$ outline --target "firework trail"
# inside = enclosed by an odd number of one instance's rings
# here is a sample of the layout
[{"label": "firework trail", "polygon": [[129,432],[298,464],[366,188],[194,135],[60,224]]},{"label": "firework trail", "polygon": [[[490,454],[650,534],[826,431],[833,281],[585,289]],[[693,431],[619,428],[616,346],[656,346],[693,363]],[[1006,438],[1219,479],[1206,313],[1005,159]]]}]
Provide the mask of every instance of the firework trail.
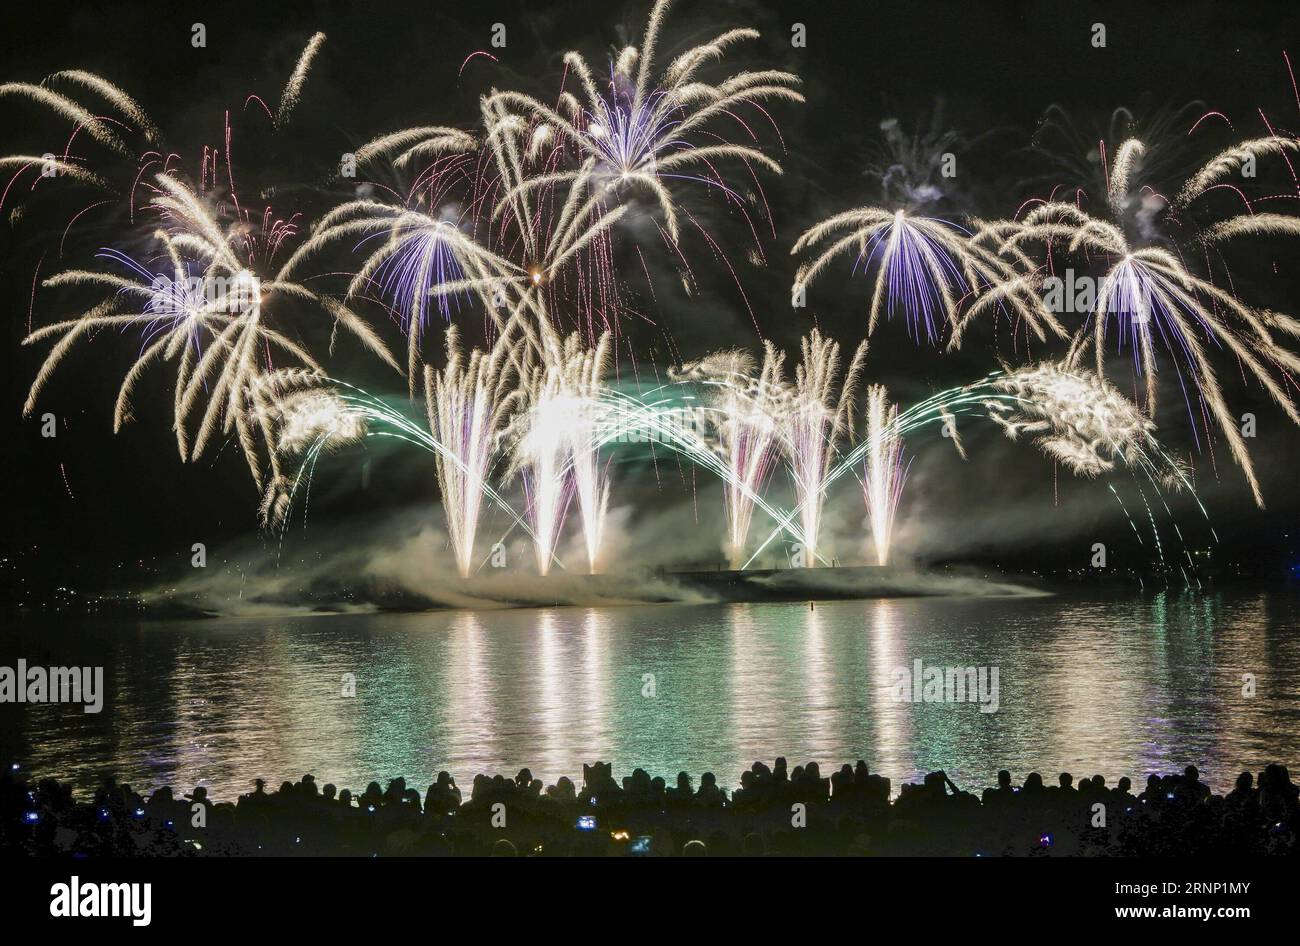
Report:
[{"label": "firework trail", "polygon": [[[357,239],[357,248],[376,241],[349,286],[349,297],[376,293],[393,303],[408,337],[408,368],[413,374],[431,306],[448,322],[457,298],[470,297],[480,300],[517,370],[523,369],[515,336],[522,338],[535,358],[543,357],[557,334],[551,318],[561,274],[590,251],[598,261],[590,275],[593,283],[608,288],[615,278],[606,245],[607,232],[627,210],[592,193],[590,165],[565,178],[569,187],[557,212],[553,198],[556,178],[530,168],[529,124],[492,95],[481,99],[482,138],[444,126],[417,127],[387,134],[364,145],[357,152],[358,163],[387,158],[399,170],[431,157],[403,202],[390,203],[370,198],[345,202],[327,213],[296,257],[303,260],[344,237]],[[469,211],[444,201],[451,177],[469,190]],[[477,151],[483,155],[476,172],[464,160]],[[478,210],[490,206],[482,239]],[[493,203],[489,197],[507,192]]]},{"label": "firework trail", "polygon": [[609,479],[600,462],[599,449],[606,436],[607,421],[602,399],[602,379],[607,367],[609,351],[609,334],[604,333],[593,348],[584,350],[576,360],[573,394],[575,401],[569,432],[569,446],[575,491],[583,524],[583,534],[587,557],[589,573],[596,573],[609,497]]},{"label": "firework trail", "polygon": [[815,329],[801,341],[802,361],[796,367],[792,399],[782,426],[783,449],[793,479],[800,524],[800,538],[809,562],[818,555],[825,480],[841,440],[852,432],[852,409],[854,392],[866,356],[867,344],[865,340],[858,346],[846,372],[841,379],[840,345]]},{"label": "firework trail", "polygon": [[723,479],[724,506],[727,517],[727,549],[732,569],[740,567],[754,511],[754,497],[761,493],[779,450],[780,428],[788,409],[791,394],[782,379],[784,355],[766,341],[762,366],[756,376],[753,356],[741,350],[719,352],[684,367],[672,377],[699,382],[704,386],[704,401],[713,419],[714,449],[724,464],[727,474]]},{"label": "firework trail", "polygon": [[309,40],[296,65],[282,93],[275,119],[276,129],[282,128],[287,125],[294,110],[300,101],[309,71],[316,56],[326,40],[325,34],[317,31]]},{"label": "firework trail", "polygon": [[[150,142],[158,141],[158,130],[138,104],[126,92],[99,76],[79,70],[68,70],[51,75],[39,85],[26,83],[0,83],[0,96],[10,96],[32,101],[71,122],[79,130],[84,130],[90,139],[120,156],[131,156],[131,149],[120,133],[132,126]],[[110,106],[119,118],[95,115],[88,106],[51,87],[58,85],[72,85],[89,92],[101,102]]]},{"label": "firework trail", "polygon": [[[41,169],[31,189],[48,179],[60,179],[90,186],[110,198],[87,206],[71,218],[68,228],[87,212],[100,206],[124,203],[128,220],[135,223],[137,191],[152,189],[151,176],[168,172],[177,155],[167,150],[160,129],[133,97],[106,78],[81,70],[64,70],[50,75],[40,83],[0,83],[0,96],[29,101],[74,125],[65,145],[45,157],[16,154],[0,157],[0,169],[18,169],[0,190],[0,205],[17,180],[29,169]],[[312,64],[326,38],[323,33],[315,33],[306,45],[282,94],[276,115],[270,116],[277,130],[287,123],[302,94]],[[94,155],[95,170],[90,170],[91,159],[72,153],[77,140],[90,140],[106,153]],[[205,155],[203,177],[216,179],[216,149]]]},{"label": "firework trail", "polygon": [[586,349],[578,332],[561,341],[549,336],[542,358],[531,358],[519,382],[522,408],[508,432],[513,445],[510,475],[519,475],[523,481],[538,570],[543,577],[549,573],[568,507],[575,490],[575,446],[582,454],[587,502],[584,535],[588,543],[589,567],[594,568],[609,491],[598,470],[601,419],[596,393],[608,343],[603,341],[596,351]]},{"label": "firework trail", "polygon": [[[1054,457],[1074,459],[1080,472],[1110,470],[1121,464],[1146,476],[1157,490],[1176,489],[1196,495],[1183,465],[1168,455],[1154,437],[1154,427],[1139,410],[1102,379],[1064,364],[1049,364],[1013,371],[998,371],[974,383],[942,391],[896,414],[873,434],[869,432],[852,450],[842,454],[823,477],[816,491],[823,497],[843,475],[849,475],[881,445],[900,440],[931,425],[944,425],[964,459],[966,453],[954,436],[957,415],[984,415],[993,419],[1011,437],[1027,432],[1040,438],[1040,445]],[[775,517],[777,524],[744,564],[747,568],[777,536],[788,529],[801,512],[802,505]],[[1208,512],[1197,497],[1196,504],[1208,524]],[[1091,412],[1086,405],[1096,402]]]},{"label": "firework trail", "polygon": [[456,328],[452,325],[447,332],[447,364],[438,372],[426,365],[424,376],[429,434],[443,448],[435,453],[437,477],[454,555],[461,577],[468,577],[472,566],[475,537],[485,489],[497,452],[499,435],[521,392],[511,384],[513,379],[500,345],[487,354],[475,348],[466,358],[459,347]]},{"label": "firework trail", "polygon": [[906,469],[903,463],[903,442],[897,431],[898,406],[889,402],[887,389],[882,385],[870,385],[866,392],[866,441],[868,447],[864,464],[863,493],[867,508],[877,564],[883,566],[888,565],[894,519],[906,478]]}]

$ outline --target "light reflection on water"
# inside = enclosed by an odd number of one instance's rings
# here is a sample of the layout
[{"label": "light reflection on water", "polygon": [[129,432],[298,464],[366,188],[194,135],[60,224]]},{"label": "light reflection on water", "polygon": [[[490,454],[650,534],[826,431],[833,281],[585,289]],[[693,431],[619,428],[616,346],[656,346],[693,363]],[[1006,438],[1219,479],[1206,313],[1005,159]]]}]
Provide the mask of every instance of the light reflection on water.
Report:
[{"label": "light reflection on water", "polygon": [[[905,599],[808,603],[349,615],[86,627],[24,624],[4,632],[3,664],[103,664],[109,693],[104,713],[90,716],[69,705],[0,707],[4,747],[35,774],[74,779],[84,791],[109,770],[138,789],[205,784],[218,799],[232,799],[260,775],[273,784],[308,773],[354,790],[402,774],[422,788],[442,768],[467,786],[475,773],[530,769],[549,783],[564,774],[580,780],[583,761],[612,760],[619,776],[639,765],[670,780],[679,771],[713,771],[729,787],[752,761],[785,754],[792,765],[815,759],[827,768],[860,758],[898,784],[940,767],[966,788],[991,784],[997,768],[1116,777],[1197,764],[1216,788],[1226,790],[1236,772],[1276,760],[1295,767],[1300,724],[1300,645],[1297,597],[1282,593],[1111,597]],[[986,715],[974,704],[898,703],[890,696],[894,670],[919,658],[932,666],[998,666],[1001,709]],[[1242,696],[1243,673],[1257,674],[1257,696]],[[345,673],[356,676],[356,697],[341,696]]]}]

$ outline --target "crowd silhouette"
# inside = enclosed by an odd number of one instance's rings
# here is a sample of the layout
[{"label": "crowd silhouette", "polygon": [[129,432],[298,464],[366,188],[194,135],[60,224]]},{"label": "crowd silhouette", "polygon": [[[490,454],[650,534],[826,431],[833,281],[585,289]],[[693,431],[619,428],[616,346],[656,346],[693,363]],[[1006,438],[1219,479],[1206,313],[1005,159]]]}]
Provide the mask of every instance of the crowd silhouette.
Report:
[{"label": "crowd silhouette", "polygon": [[235,802],[213,802],[203,786],[178,799],[167,786],[144,797],[129,786],[107,778],[88,802],[75,800],[71,786],[48,778],[31,785],[18,765],[8,765],[0,779],[0,849],[37,856],[209,855],[674,856],[887,855],[897,856],[1224,855],[1297,854],[1300,792],[1283,765],[1271,764],[1256,776],[1244,771],[1226,796],[1213,794],[1193,765],[1180,774],[1151,774],[1138,795],[1127,776],[1111,787],[1100,774],[1077,782],[1066,772],[1049,786],[1038,773],[1029,773],[1018,787],[1005,769],[981,796],[961,789],[941,770],[893,794],[890,779],[871,772],[861,759],[824,777],[816,761],[790,769],[781,757],[771,766],[756,761],[729,795],[708,772],[697,783],[682,771],[671,785],[639,768],[617,781],[608,762],[584,766],[581,787],[565,776],[549,787],[525,768],[514,777],[477,775],[465,797],[452,775],[441,771],[423,795],[399,776],[382,788],[373,781],[358,795],[306,775],[271,792],[260,778]]}]

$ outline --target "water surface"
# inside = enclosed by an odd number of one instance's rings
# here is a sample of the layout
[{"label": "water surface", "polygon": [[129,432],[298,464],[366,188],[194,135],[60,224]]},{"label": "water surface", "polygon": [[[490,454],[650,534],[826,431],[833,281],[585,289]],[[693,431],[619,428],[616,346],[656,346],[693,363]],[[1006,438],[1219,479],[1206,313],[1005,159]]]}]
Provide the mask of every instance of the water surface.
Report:
[{"label": "water surface", "polygon": [[[477,772],[514,772],[525,765],[549,783],[564,773],[578,780],[583,761],[611,760],[619,776],[640,765],[654,774],[713,771],[727,787],[756,759],[818,760],[824,768],[861,758],[898,784],[940,767],[966,788],[990,785],[997,769],[1118,777],[1197,764],[1219,790],[1239,772],[1276,760],[1296,768],[1300,725],[1300,608],[1293,593],[1198,594],[900,599],[805,603],[538,609],[414,614],[324,615],[166,623],[63,625],[27,620],[3,632],[3,663],[103,664],[108,690],[104,712],[93,716],[72,705],[0,706],[4,743],[35,774],[71,779],[84,789],[109,770],[138,789],[207,785],[218,799],[231,799],[259,776],[273,783],[307,774],[354,789],[401,774],[422,788],[443,768],[466,786]],[[975,703],[902,703],[893,698],[894,670],[920,657],[926,665],[998,667],[1000,709],[984,714]],[[1255,674],[1257,694],[1243,696],[1242,674]],[[342,696],[344,674],[355,674],[356,696]]]}]

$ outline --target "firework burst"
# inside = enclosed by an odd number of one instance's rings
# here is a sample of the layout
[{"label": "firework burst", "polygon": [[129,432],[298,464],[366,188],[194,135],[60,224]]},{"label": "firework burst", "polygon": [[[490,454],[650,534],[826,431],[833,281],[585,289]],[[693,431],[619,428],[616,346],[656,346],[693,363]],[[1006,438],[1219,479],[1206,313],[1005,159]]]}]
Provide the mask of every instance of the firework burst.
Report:
[{"label": "firework burst", "polygon": [[465,295],[479,298],[491,314],[507,307],[507,289],[517,294],[527,282],[527,274],[520,268],[484,248],[444,214],[435,214],[367,199],[344,203],[330,211],[317,225],[310,239],[304,243],[283,268],[288,272],[333,241],[354,238],[358,247],[366,247],[367,255],[346,290],[350,298],[377,294],[395,305],[408,341],[407,371],[412,391],[416,383],[421,341],[428,328],[431,308],[450,322],[454,300]]},{"label": "firework burst", "polygon": [[[106,327],[144,326],[146,340],[120,391],[115,412],[115,429],[130,418],[130,393],[144,371],[157,360],[178,361],[173,424],[182,458],[197,459],[216,432],[236,434],[258,488],[264,487],[262,460],[270,462],[272,479],[279,476],[270,423],[256,395],[258,378],[269,370],[269,353],[274,349],[313,371],[321,366],[304,347],[271,324],[267,317],[274,300],[281,296],[315,304],[393,366],[398,367],[381,340],[361,318],[341,303],[312,291],[273,269],[270,278],[259,277],[251,267],[266,260],[292,227],[269,219],[260,238],[246,218],[224,229],[211,207],[188,186],[164,174],[156,178],[158,193],[150,205],[164,225],[157,235],[171,272],[155,273],[112,250],[100,255],[129,266],[135,278],[90,271],[70,271],[47,280],[47,286],[90,284],[112,291],[108,299],[76,319],[62,321],[30,333],[27,344],[61,334],[32,384],[24,411],[31,413],[42,388],[73,345]],[[197,430],[191,439],[187,424],[198,415]],[[202,398],[207,397],[207,408],[198,410]]]},{"label": "firework burst", "polygon": [[[780,165],[755,147],[731,141],[715,129],[719,119],[729,119],[757,140],[736,109],[745,104],[762,110],[762,102],[776,100],[802,102],[798,76],[777,70],[741,71],[713,84],[700,78],[700,69],[723,58],[731,45],[760,36],[754,29],[732,29],[675,57],[659,75],[655,74],[658,40],[671,0],[658,0],[652,11],[641,46],[624,48],[611,64],[608,82],[598,82],[583,56],[576,51],[565,54],[565,67],[576,76],[582,95],[562,92],[558,111],[532,97],[514,92],[493,92],[493,98],[505,106],[520,111],[538,123],[531,143],[534,150],[553,140],[569,145],[605,191],[641,188],[649,192],[662,211],[668,233],[675,243],[680,236],[679,212],[667,182],[675,180],[697,181],[736,196],[719,175],[715,164],[724,160],[739,160],[752,170],[752,164],[780,174]],[[539,181],[516,182],[508,196],[521,189],[545,186]],[[552,182],[575,177],[584,171],[572,170],[551,174]]]},{"label": "firework burst", "polygon": [[1079,475],[1094,477],[1114,469],[1117,462],[1128,467],[1141,462],[1145,448],[1154,443],[1155,424],[1133,403],[1100,376],[1059,363],[1044,363],[1011,371],[991,381],[989,386],[1014,398],[985,402],[988,413],[1012,441],[1028,435],[1041,449]]},{"label": "firework burst", "polygon": [[[1188,370],[1204,403],[1220,425],[1233,456],[1244,473],[1258,505],[1264,502],[1243,437],[1229,409],[1206,343],[1229,350],[1249,374],[1259,382],[1293,422],[1300,424],[1300,412],[1285,388],[1287,373],[1300,370],[1300,357],[1279,343],[1275,333],[1300,336],[1300,323],[1286,316],[1253,310],[1230,293],[1190,271],[1170,235],[1158,226],[1171,202],[1137,183],[1146,146],[1135,138],[1118,146],[1110,163],[1105,217],[1093,216],[1072,203],[1049,201],[1033,208],[1015,226],[998,225],[1008,251],[1033,241],[1050,249],[1059,243],[1067,253],[1105,260],[1106,268],[1096,290],[1095,311],[1074,338],[1067,362],[1076,368],[1088,346],[1093,350],[1096,374],[1104,375],[1108,335],[1112,330],[1131,353],[1135,372],[1145,377],[1144,411],[1153,417],[1157,398],[1157,348],[1163,345],[1180,371]],[[1184,207],[1206,193],[1222,176],[1250,155],[1286,153],[1295,143],[1265,140],[1248,142],[1221,153],[1194,174],[1180,192],[1179,205]],[[1215,243],[1243,233],[1300,233],[1300,222],[1276,215],[1230,219],[1207,232],[1204,238]]]},{"label": "firework burst", "polygon": [[[839,256],[852,251],[856,268],[876,269],[868,314],[867,335],[873,334],[882,311],[888,316],[899,310],[907,317],[909,332],[918,343],[923,337],[936,344],[947,327],[953,348],[960,344],[961,332],[970,318],[992,307],[1004,307],[1043,340],[1049,330],[1062,338],[1067,334],[1039,296],[1037,272],[1020,266],[1026,259],[1012,248],[992,247],[985,238],[973,239],[958,227],[942,220],[868,206],[836,215],[803,232],[792,248],[792,255],[828,242],[812,260],[799,265],[792,292],[799,294]],[[963,300],[978,298],[977,302],[959,317]]]}]

